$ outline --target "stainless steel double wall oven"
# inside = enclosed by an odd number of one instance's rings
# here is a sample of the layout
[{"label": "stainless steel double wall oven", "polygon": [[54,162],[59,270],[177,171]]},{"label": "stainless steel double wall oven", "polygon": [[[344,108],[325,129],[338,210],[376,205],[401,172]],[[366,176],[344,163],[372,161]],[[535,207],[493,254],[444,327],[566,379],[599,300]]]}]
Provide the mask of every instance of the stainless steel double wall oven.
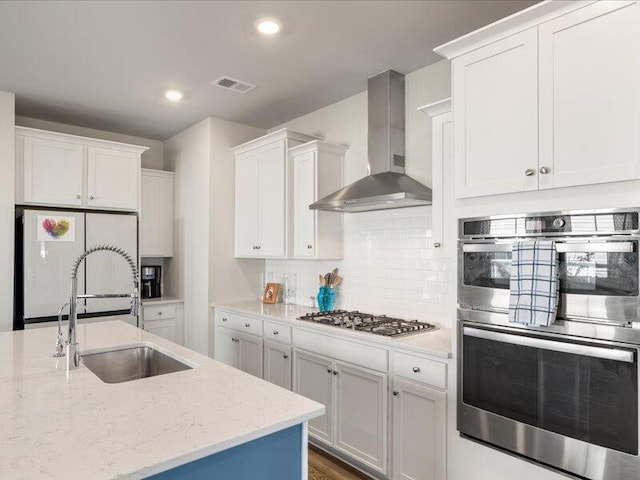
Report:
[{"label": "stainless steel double wall oven", "polygon": [[[459,220],[458,297],[458,429],[463,435],[575,475],[594,480],[640,479],[639,435],[638,362],[640,343],[639,263],[640,209],[627,209],[546,213],[465,219]],[[533,327],[509,323],[508,316],[511,251],[514,241],[552,239],[556,241],[559,258],[560,300],[557,321],[551,327]]]}]

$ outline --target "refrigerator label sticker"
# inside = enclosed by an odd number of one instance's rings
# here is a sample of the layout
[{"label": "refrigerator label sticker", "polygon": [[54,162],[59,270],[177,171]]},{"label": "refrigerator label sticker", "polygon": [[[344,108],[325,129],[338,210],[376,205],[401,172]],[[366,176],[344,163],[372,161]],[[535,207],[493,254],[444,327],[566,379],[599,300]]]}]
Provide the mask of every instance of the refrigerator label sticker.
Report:
[{"label": "refrigerator label sticker", "polygon": [[61,242],[75,242],[75,217],[56,216],[38,215],[37,217],[38,227],[37,240],[44,242],[48,241]]}]

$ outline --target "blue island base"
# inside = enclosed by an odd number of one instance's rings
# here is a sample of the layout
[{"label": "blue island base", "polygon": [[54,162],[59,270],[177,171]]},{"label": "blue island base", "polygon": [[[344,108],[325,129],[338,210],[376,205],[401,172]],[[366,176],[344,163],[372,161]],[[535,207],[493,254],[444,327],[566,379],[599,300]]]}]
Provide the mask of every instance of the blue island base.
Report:
[{"label": "blue island base", "polygon": [[175,468],[149,477],[153,480],[280,480],[303,480],[303,448],[306,448],[306,439],[303,439],[303,424],[292,427]]}]

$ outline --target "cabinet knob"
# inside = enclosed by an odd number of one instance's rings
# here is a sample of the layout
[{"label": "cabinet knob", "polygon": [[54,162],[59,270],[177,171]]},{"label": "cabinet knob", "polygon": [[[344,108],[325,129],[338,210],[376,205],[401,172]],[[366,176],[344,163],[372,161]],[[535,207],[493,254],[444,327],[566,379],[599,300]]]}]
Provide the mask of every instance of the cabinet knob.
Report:
[{"label": "cabinet knob", "polygon": [[327,372],[327,373],[331,374],[333,372],[332,369],[328,369]]},{"label": "cabinet knob", "polygon": [[235,342],[239,342],[239,339],[234,337],[232,337],[232,341]]},{"label": "cabinet knob", "polygon": [[94,195],[90,195],[89,198],[90,200],[94,200],[95,198],[95,196]]},{"label": "cabinet knob", "polygon": [[248,328],[250,328],[251,324],[249,323],[245,323],[245,327]]},{"label": "cabinet knob", "polygon": [[276,330],[274,330],[273,333],[273,335],[277,335],[280,333]]},{"label": "cabinet knob", "polygon": [[337,376],[338,375],[338,371],[337,370],[333,370],[332,374]]},{"label": "cabinet knob", "polygon": [[418,367],[413,367],[413,369],[412,369],[414,373],[418,373],[420,372],[420,368]]},{"label": "cabinet knob", "polygon": [[228,321],[226,317],[223,317],[222,320],[223,322],[227,322]]},{"label": "cabinet knob", "polygon": [[261,247],[260,246],[256,246],[256,249],[259,250],[260,250]]},{"label": "cabinet knob", "polygon": [[540,173],[542,174],[546,174],[550,173],[550,168],[545,166],[542,166],[539,170]]},{"label": "cabinet knob", "polygon": [[308,245],[307,246],[308,249],[312,249],[313,247],[314,246],[310,244]]},{"label": "cabinet knob", "polygon": [[394,396],[398,396],[399,395],[399,391],[394,391],[392,392]]},{"label": "cabinet knob", "polygon": [[284,354],[283,357],[284,359],[288,359],[290,357],[286,354]]},{"label": "cabinet knob", "polygon": [[526,176],[533,176],[535,173],[535,169],[532,169],[530,168],[526,170],[525,173]]},{"label": "cabinet knob", "polygon": [[160,316],[163,314],[162,310],[161,312],[160,310],[157,314]]},{"label": "cabinet knob", "polygon": [[441,247],[441,243],[439,242],[434,242],[433,246],[435,247],[433,248],[439,248]]},{"label": "cabinet knob", "polygon": [[79,195],[76,195],[76,199],[81,199],[81,195],[77,194]]}]

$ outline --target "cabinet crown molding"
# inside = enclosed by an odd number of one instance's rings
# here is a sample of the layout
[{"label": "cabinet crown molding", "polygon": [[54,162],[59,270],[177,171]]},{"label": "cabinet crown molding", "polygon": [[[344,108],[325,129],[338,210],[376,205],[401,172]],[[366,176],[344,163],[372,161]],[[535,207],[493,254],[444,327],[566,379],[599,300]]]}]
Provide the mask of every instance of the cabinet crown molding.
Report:
[{"label": "cabinet crown molding", "polygon": [[66,143],[80,144],[84,146],[103,147],[115,150],[118,150],[141,154],[149,149],[149,147],[130,144],[75,135],[38,129],[28,127],[16,126],[15,131],[16,135],[42,138],[52,140],[57,140],[64,139]]},{"label": "cabinet crown molding", "polygon": [[467,34],[435,48],[434,52],[443,57],[450,60],[476,49],[527,29],[580,8],[596,3],[597,0],[578,0],[562,1],[546,0]]},{"label": "cabinet crown molding", "polygon": [[141,171],[143,175],[161,177],[167,178],[171,178],[175,177],[175,172],[167,171],[166,170],[148,169],[143,168]]},{"label": "cabinet crown molding", "polygon": [[344,155],[349,148],[347,145],[337,144],[328,143],[320,140],[312,140],[312,141],[293,147],[289,148],[289,153],[297,155],[298,154],[306,153],[310,151],[317,151],[335,154],[336,155]]},{"label": "cabinet crown molding", "polygon": [[452,101],[451,97],[441,100],[417,108],[417,110],[427,114],[431,117],[433,117],[447,113],[450,113],[452,110]]},{"label": "cabinet crown molding", "polygon": [[233,147],[232,151],[237,155],[274,142],[282,140],[293,140],[305,143],[314,140],[323,140],[323,138],[294,131],[287,128],[283,128],[269,133],[265,135]]}]

